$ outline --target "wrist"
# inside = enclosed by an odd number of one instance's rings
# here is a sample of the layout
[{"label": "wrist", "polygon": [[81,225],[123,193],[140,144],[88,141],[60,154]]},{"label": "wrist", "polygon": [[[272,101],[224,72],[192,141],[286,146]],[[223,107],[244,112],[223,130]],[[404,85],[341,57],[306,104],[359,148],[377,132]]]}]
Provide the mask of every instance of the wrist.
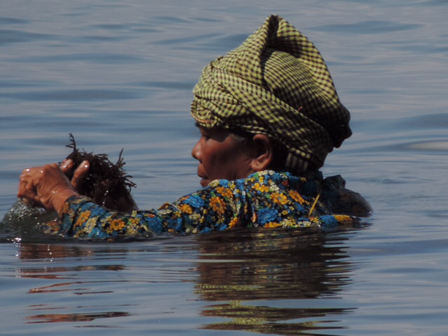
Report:
[{"label": "wrist", "polygon": [[66,190],[58,191],[52,191],[52,198],[51,196],[52,201],[53,209],[60,215],[64,205],[68,198],[72,197],[73,196],[79,195],[75,190],[71,189],[64,189]]}]

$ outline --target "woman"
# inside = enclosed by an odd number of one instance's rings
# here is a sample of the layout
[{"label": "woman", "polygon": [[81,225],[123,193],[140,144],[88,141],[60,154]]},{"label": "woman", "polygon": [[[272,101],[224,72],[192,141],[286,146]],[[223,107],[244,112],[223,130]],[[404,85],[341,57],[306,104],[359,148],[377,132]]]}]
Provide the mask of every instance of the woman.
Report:
[{"label": "woman", "polygon": [[191,154],[199,161],[198,172],[203,188],[172,203],[166,203],[158,210],[136,211],[126,214],[111,211],[78,194],[76,188],[89,168],[87,162],[77,169],[71,183],[63,173],[71,168],[72,162],[67,160],[61,168],[54,164],[24,170],[21,176],[18,195],[46,208],[56,210],[61,220],[49,227],[48,231],[66,236],[86,238],[114,239],[120,237],[149,236],[163,232],[192,233],[224,230],[237,227],[322,227],[354,222],[354,216],[367,216],[371,209],[367,202],[359,195],[344,188],[345,182],[339,177],[323,179],[318,169],[323,166],[326,156],[352,134],[349,126],[350,114],[340,102],[329,72],[319,52],[311,42],[287,22],[278,16],[272,16],[238,48],[210,63],[204,70],[194,92],[191,112],[202,135]]}]

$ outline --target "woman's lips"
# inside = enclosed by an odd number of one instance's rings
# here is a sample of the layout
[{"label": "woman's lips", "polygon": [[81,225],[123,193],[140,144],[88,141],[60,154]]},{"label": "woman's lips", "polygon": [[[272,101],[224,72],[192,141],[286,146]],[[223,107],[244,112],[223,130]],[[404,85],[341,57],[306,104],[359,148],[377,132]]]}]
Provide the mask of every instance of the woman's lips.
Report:
[{"label": "woman's lips", "polygon": [[199,166],[198,168],[197,174],[200,179],[201,179],[200,183],[202,187],[207,187],[210,182],[209,178],[207,176],[202,170]]},{"label": "woman's lips", "polygon": [[206,176],[198,174],[199,178],[201,179],[200,182],[201,186],[204,187],[209,186],[207,185],[211,182],[210,181]]}]

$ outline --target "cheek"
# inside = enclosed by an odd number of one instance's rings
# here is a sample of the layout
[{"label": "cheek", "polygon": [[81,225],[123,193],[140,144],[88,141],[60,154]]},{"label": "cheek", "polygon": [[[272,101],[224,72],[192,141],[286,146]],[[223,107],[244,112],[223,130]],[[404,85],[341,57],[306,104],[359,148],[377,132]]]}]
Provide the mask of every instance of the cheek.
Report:
[{"label": "cheek", "polygon": [[234,152],[226,150],[218,153],[214,152],[209,155],[207,161],[207,167],[208,171],[211,175],[211,177],[215,178],[233,179],[235,173],[239,168],[239,163],[235,161]]},{"label": "cheek", "polygon": [[223,177],[217,175],[223,175],[220,173],[228,169],[226,166],[228,165],[229,157],[227,153],[223,152],[221,147],[217,144],[212,142],[207,142],[202,148],[202,163],[205,169],[210,176],[208,177],[218,178]]},{"label": "cheek", "polygon": [[213,167],[213,165],[220,159],[218,158],[217,158],[213,150],[214,149],[207,145],[202,148],[202,164],[207,167]]}]

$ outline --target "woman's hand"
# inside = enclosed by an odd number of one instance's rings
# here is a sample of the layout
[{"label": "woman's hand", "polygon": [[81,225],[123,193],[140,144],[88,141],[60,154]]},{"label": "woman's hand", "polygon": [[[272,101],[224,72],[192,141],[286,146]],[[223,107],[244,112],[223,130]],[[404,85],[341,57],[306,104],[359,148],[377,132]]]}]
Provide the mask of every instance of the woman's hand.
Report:
[{"label": "woman's hand", "polygon": [[[64,173],[56,163],[48,165],[25,169],[22,173],[20,177],[18,197],[23,197],[31,201],[35,205],[41,206],[49,210],[54,210],[60,213],[65,202],[70,197],[78,194],[72,184],[67,178]],[[82,171],[79,171],[74,184],[76,185],[78,179],[83,176]]]},{"label": "woman's hand", "polygon": [[[81,189],[82,183],[85,179],[90,168],[89,162],[87,161],[83,161],[78,167],[73,174],[73,176],[71,180],[71,183],[74,189],[78,191],[78,193],[84,193]],[[63,171],[65,175],[68,175],[69,173],[73,168],[73,161],[70,159],[65,159],[61,164],[61,170]]]}]

